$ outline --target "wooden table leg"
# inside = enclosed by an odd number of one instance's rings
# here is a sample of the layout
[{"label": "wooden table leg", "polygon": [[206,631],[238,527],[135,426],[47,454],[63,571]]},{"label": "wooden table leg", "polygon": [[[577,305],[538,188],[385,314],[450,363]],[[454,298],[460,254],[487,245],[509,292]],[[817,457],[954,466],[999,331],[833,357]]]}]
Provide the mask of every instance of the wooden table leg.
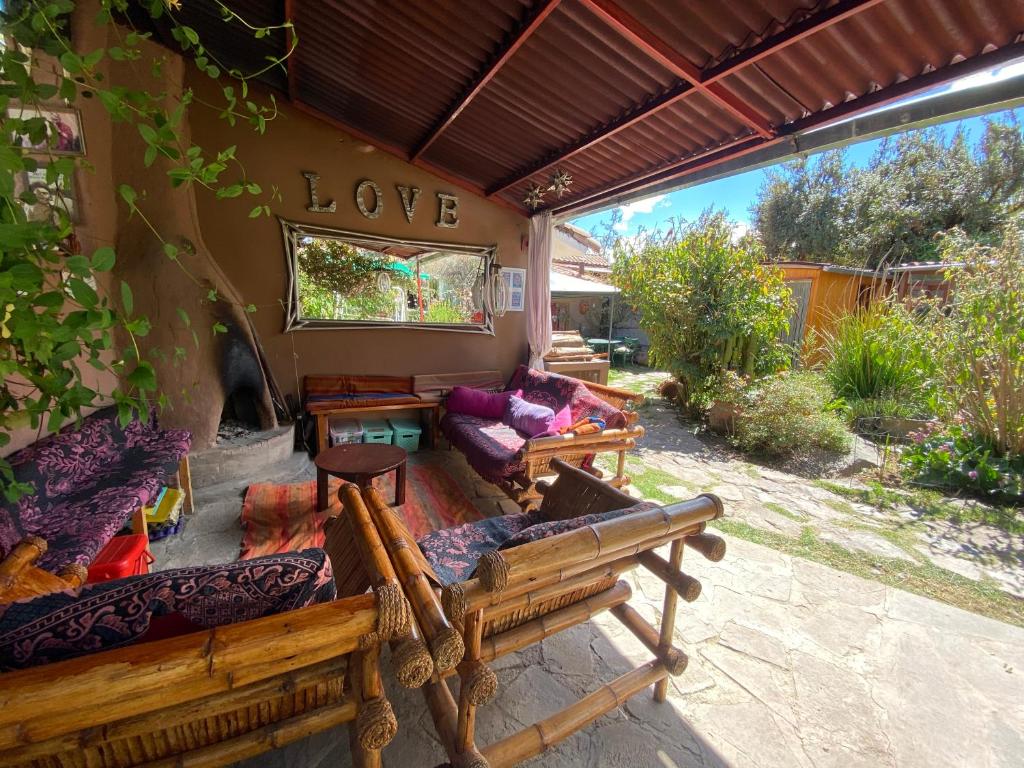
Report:
[{"label": "wooden table leg", "polygon": [[318,453],[327,449],[328,445],[328,416],[325,414],[318,414],[316,417],[316,433],[318,449]]},{"label": "wooden table leg", "polygon": [[401,506],[405,503],[406,489],[406,462],[403,461],[396,469],[395,492],[395,506]]},{"label": "wooden table leg", "polygon": [[317,511],[321,512],[327,509],[329,504],[328,496],[329,477],[326,472],[318,467],[317,470]]}]

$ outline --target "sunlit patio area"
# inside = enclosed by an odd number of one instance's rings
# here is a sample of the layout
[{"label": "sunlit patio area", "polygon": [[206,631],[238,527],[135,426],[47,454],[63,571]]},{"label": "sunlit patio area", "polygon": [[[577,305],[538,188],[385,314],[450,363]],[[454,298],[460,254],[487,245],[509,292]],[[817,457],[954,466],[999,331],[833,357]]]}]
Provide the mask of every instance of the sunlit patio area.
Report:
[{"label": "sunlit patio area", "polygon": [[[865,169],[844,167],[842,148],[1024,107],[1024,5],[994,0],[450,0],[444,3],[359,3],[352,0],[0,0],[0,242],[0,765],[22,768],[381,768],[620,768],[1019,766],[1024,760],[1024,301],[1024,142],[1013,112],[976,138],[935,133],[885,145]],[[729,220],[710,191],[699,215],[637,226],[667,195],[784,163],[762,183],[754,226]]]}]

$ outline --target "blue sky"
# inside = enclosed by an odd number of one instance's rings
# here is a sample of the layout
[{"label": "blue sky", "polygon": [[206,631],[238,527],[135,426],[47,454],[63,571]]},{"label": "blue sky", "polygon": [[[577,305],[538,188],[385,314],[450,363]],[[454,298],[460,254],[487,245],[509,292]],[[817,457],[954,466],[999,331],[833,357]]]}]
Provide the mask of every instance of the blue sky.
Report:
[{"label": "blue sky", "polygon": [[[653,229],[671,218],[695,219],[709,205],[725,209],[740,231],[749,226],[750,209],[768,169],[760,169],[670,193],[657,195],[632,202],[622,207],[624,220],[616,227],[625,238],[634,235],[639,227]],[[967,77],[946,86],[907,100],[903,104],[930,97],[949,90],[959,90],[1018,75],[1024,74],[1024,62],[1017,62],[996,70]],[[880,139],[848,146],[847,158],[853,165],[864,166],[880,143]],[[612,209],[574,219],[572,223],[588,231],[603,234],[605,228],[603,223],[609,221],[612,213]],[[969,137],[976,140],[983,129],[984,117],[976,117],[944,124],[941,128],[948,136],[962,125],[967,131]],[[1024,108],[1019,108],[1013,112],[1024,123]]]}]

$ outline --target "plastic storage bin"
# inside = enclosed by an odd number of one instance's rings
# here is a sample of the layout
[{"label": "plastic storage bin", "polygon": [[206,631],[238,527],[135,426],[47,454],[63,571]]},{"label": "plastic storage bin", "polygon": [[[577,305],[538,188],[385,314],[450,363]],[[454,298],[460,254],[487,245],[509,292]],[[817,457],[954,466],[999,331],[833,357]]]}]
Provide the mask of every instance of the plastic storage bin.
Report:
[{"label": "plastic storage bin", "polygon": [[149,564],[154,561],[148,550],[148,536],[141,534],[131,534],[131,535],[117,536],[110,540],[88,567],[88,583],[103,582],[135,575],[145,574],[149,572]]},{"label": "plastic storage bin", "polygon": [[359,421],[355,419],[342,418],[329,420],[329,444],[333,446],[346,444],[359,443],[363,441],[363,428]]},{"label": "plastic storage bin", "polygon": [[390,444],[392,441],[393,431],[386,420],[364,420],[362,423],[364,443],[379,443]]},{"label": "plastic storage bin", "polygon": [[390,419],[389,423],[393,431],[393,444],[402,448],[409,452],[413,452],[417,451],[419,447],[422,430],[421,424],[415,419]]}]

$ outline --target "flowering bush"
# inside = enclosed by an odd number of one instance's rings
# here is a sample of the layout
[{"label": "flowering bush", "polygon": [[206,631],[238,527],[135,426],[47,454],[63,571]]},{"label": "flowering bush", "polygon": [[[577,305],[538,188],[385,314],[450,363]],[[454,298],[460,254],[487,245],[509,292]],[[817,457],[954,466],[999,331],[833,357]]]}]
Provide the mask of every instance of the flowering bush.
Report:
[{"label": "flowering bush", "polygon": [[991,445],[961,424],[943,428],[936,422],[930,427],[910,435],[912,442],[903,452],[902,461],[914,482],[924,485],[949,489],[961,489],[999,502],[1020,504],[1024,502],[1024,455],[998,456]]}]

